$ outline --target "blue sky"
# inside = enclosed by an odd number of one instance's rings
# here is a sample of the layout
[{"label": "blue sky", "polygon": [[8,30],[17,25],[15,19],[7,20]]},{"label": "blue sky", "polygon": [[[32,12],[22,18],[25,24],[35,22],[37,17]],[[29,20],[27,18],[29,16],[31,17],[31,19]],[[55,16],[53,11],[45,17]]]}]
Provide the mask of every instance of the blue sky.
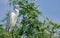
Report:
[{"label": "blue sky", "polygon": [[[39,9],[43,12],[43,16],[46,16],[51,20],[59,24],[60,24],[60,0],[36,0],[36,4],[39,5]],[[0,0],[0,20],[1,20],[5,17],[7,12],[10,8],[8,4],[8,0]]]},{"label": "blue sky", "polygon": [[7,12],[9,7],[8,6],[8,2],[7,4],[8,0],[4,1],[5,0],[0,0],[0,20],[2,20],[5,16]]}]

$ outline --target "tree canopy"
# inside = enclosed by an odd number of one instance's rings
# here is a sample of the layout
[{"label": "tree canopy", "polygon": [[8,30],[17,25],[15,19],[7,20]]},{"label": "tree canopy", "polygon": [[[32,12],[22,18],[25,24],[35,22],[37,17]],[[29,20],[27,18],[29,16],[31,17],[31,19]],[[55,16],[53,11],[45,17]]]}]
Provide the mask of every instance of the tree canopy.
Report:
[{"label": "tree canopy", "polygon": [[[41,15],[43,13],[39,10],[38,10],[36,5],[34,1],[36,0],[9,0],[9,4],[12,6],[15,5],[19,5],[20,9],[19,7],[19,14],[16,24],[15,28],[14,26],[13,34],[11,33],[7,33],[5,28],[2,26],[6,26],[4,24],[0,24],[0,38],[24,38],[22,37],[29,38],[59,38],[60,36],[59,37],[60,33],[58,32],[57,32],[59,28],[60,30],[60,25],[58,25],[58,24],[51,21],[47,18],[44,18],[46,19],[42,22],[43,21],[39,21],[39,15]],[[3,21],[7,20],[7,18],[8,18],[10,13],[8,13],[8,14],[5,20]],[[10,35],[10,36],[7,35],[11,34]]]}]

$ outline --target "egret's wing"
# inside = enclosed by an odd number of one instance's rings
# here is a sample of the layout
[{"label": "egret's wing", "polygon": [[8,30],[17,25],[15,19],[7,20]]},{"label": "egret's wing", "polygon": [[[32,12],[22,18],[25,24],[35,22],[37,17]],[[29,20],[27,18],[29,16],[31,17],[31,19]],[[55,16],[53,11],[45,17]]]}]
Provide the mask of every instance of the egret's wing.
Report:
[{"label": "egret's wing", "polygon": [[16,21],[16,14],[15,13],[11,13],[11,18],[10,19],[11,25],[14,25]]}]

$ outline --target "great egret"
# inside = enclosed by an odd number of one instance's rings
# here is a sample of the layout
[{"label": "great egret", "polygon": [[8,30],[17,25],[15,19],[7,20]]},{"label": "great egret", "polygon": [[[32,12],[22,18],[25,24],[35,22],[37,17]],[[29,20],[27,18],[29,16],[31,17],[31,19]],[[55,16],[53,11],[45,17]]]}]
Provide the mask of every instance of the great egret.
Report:
[{"label": "great egret", "polygon": [[16,23],[18,15],[19,15],[19,12],[18,7],[20,6],[16,5],[13,7],[15,7],[14,12],[11,12],[10,16],[7,21],[6,28],[7,33],[8,32],[12,32],[13,29]]}]

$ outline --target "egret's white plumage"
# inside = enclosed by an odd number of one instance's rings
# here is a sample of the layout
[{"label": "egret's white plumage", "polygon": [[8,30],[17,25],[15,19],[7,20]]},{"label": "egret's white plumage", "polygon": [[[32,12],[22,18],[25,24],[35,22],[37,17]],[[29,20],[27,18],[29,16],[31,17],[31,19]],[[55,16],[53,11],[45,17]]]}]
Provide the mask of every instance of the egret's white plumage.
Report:
[{"label": "egret's white plumage", "polygon": [[[11,32],[13,29],[16,23],[17,20],[17,18],[19,14],[19,10],[17,8],[15,8],[14,12],[11,12],[10,16],[7,21],[6,30],[7,32]],[[17,7],[17,6],[16,6]]]}]

